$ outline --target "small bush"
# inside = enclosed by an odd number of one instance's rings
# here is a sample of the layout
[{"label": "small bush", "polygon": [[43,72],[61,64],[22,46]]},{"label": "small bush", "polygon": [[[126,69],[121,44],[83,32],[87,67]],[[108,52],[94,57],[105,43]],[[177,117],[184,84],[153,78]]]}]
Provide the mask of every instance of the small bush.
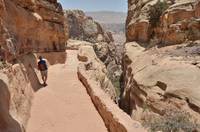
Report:
[{"label": "small bush", "polygon": [[5,61],[1,60],[0,61],[0,70],[5,68],[9,66],[8,65]]},{"label": "small bush", "polygon": [[143,124],[145,127],[149,128],[150,132],[155,132],[159,131],[166,132],[197,132],[198,128],[200,125],[195,122],[197,121],[192,120],[191,114],[183,111],[174,110],[170,110],[163,116],[155,116],[149,115],[145,117]]},{"label": "small bush", "polygon": [[121,90],[120,85],[120,77],[116,77],[115,79],[110,78],[113,85],[116,89],[117,96],[120,96],[120,88]]},{"label": "small bush", "polygon": [[155,5],[151,6],[149,13],[150,19],[150,23],[152,27],[157,27],[158,26],[160,22],[160,18],[163,13],[168,7],[168,5],[166,1],[165,0],[163,1],[158,0],[158,1]]}]

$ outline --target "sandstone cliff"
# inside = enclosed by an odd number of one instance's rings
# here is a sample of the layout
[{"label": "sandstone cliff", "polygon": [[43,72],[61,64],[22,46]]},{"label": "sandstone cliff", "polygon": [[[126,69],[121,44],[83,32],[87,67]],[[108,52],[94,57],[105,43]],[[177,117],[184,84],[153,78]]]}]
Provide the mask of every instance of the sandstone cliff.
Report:
[{"label": "sandstone cliff", "polygon": [[61,5],[55,0],[38,0],[34,1],[30,0],[1,0],[0,3],[1,16],[0,17],[0,27],[1,39],[0,37],[1,55],[3,59],[9,60],[23,54],[33,51],[39,52],[58,51],[64,51],[65,49],[66,36],[64,30],[64,19]]},{"label": "sandstone cliff", "polygon": [[113,57],[111,57],[114,53],[115,55],[115,46],[113,42],[114,41],[111,33],[109,32],[104,31],[100,24],[95,21],[90,17],[86,16],[84,12],[80,10],[66,10],[65,12],[65,16],[68,26],[69,34],[69,38],[73,39],[86,41],[92,43],[94,47],[98,57],[104,62],[115,61]]},{"label": "sandstone cliff", "polygon": [[187,40],[195,40],[199,39],[200,35],[200,23],[199,19],[200,15],[200,2],[197,0],[183,0],[185,1],[177,0],[153,0],[143,1],[129,0],[129,8],[127,20],[126,24],[127,34],[126,34],[128,42],[135,41],[139,42],[143,46],[148,47],[151,43],[156,44],[162,46],[175,44],[182,43]]},{"label": "sandstone cliff", "polygon": [[28,55],[20,57],[17,61],[13,66],[9,65],[7,67],[0,71],[0,106],[1,104],[0,113],[0,131],[5,132],[24,132],[30,115],[31,103],[32,97],[33,99],[33,93],[37,91],[41,87],[37,75],[37,66],[35,62],[37,61],[35,56],[32,54],[28,54]]},{"label": "sandstone cliff", "polygon": [[[153,0],[143,1],[129,0],[129,9],[127,21],[127,39],[128,43],[125,44],[125,50],[123,62],[123,67],[124,71],[123,78],[124,80],[121,106],[126,112],[130,114],[132,118],[144,122],[147,120],[152,128],[157,131],[169,129],[174,127],[181,131],[186,131],[186,124],[191,131],[196,130],[196,127],[200,120],[200,107],[199,90],[200,82],[199,78],[200,76],[199,63],[200,59],[199,57],[200,49],[199,44],[200,24],[199,22],[200,0],[173,0],[161,1]],[[179,116],[178,113],[186,113]],[[188,120],[185,122],[181,122],[183,120]],[[154,120],[152,125],[152,119]],[[181,119],[180,123],[178,120]]]},{"label": "sandstone cliff", "polygon": [[66,10],[65,12],[65,16],[67,23],[68,21],[69,29],[69,37],[72,39],[76,39],[81,40],[88,41],[92,43],[102,42],[106,42],[109,43],[114,41],[110,32],[105,32],[99,23],[93,20],[93,18],[86,16],[84,12],[80,10]]},{"label": "sandstone cliff", "polygon": [[55,0],[0,0],[0,90],[0,106],[1,104],[0,113],[0,131],[5,132],[20,132],[25,131],[26,125],[29,118],[32,96],[33,98],[33,93],[37,91],[40,87],[39,80],[37,74],[37,64],[36,66],[37,59],[33,52],[50,52],[65,51],[65,43],[67,39],[67,32],[64,31],[64,17],[61,5]]}]

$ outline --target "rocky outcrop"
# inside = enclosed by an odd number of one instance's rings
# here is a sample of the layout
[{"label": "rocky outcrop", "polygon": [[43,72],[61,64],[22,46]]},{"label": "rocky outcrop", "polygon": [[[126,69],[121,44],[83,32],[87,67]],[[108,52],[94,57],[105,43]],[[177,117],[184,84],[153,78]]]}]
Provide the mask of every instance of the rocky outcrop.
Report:
[{"label": "rocky outcrop", "polygon": [[0,30],[1,36],[0,40],[1,52],[1,57],[6,60],[10,60],[26,53],[34,51],[37,52],[61,51],[65,50],[66,35],[64,29],[64,19],[61,5],[55,0],[38,0],[34,1],[30,0],[1,0],[0,3],[1,16],[0,17]]},{"label": "rocky outcrop", "polygon": [[[199,61],[200,61],[199,55],[200,51],[199,43],[200,33],[199,12],[200,0],[151,0],[143,1],[129,0],[129,10],[127,20],[127,42],[125,45],[125,51],[123,61],[123,86],[120,105],[132,118],[143,122],[147,120],[151,125],[147,127],[157,127],[155,131],[165,131],[164,128],[168,127],[167,129],[171,131],[172,127],[185,131],[183,127],[187,124],[193,124],[187,127],[192,127],[199,123],[200,123],[200,100],[198,91],[200,83],[199,77],[200,77]],[[150,115],[152,119],[158,119],[157,116],[164,121],[174,122],[170,126],[158,122],[155,124],[151,124]],[[187,117],[185,115],[189,116],[186,120],[191,123],[179,122],[177,121],[176,116],[183,118]],[[191,128],[191,131],[199,129],[197,126],[195,129]],[[179,113],[185,113],[182,116],[176,114]],[[176,111],[175,114],[171,111]]]},{"label": "rocky outcrop", "polygon": [[[113,42],[114,42],[112,35],[112,33],[104,31],[100,24],[95,21],[90,17],[86,16],[84,12],[80,10],[66,10],[65,13],[65,18],[68,24],[69,36],[72,39],[80,40],[82,41],[86,41],[92,43],[94,47],[98,57],[104,62],[108,62],[115,61],[115,58],[114,58],[110,56],[114,56],[116,47],[115,46]],[[71,45],[73,49],[73,46],[69,41],[68,49]]]},{"label": "rocky outcrop", "polygon": [[188,112],[191,116],[190,119],[198,120],[199,123],[200,115],[200,107],[199,88],[200,82],[199,78],[200,74],[199,64],[200,60],[199,55],[200,52],[199,41],[195,42],[187,43],[180,46],[175,46],[165,47],[160,49],[154,48],[147,50],[139,46],[139,44],[135,42],[128,43],[125,45],[126,49],[124,60],[124,90],[122,96],[122,100],[121,105],[124,110],[131,115],[133,119],[136,119],[142,121],[145,119],[145,113],[155,113],[159,115],[163,115],[171,109]]},{"label": "rocky outcrop", "polygon": [[[78,68],[78,76],[80,80],[86,88],[94,104],[104,121],[109,132],[132,132],[136,131],[140,132],[144,132],[146,131],[139,122],[134,121],[126,114],[115,104],[111,101],[109,97],[105,94],[105,92],[101,90],[101,86],[98,85],[94,79],[89,75],[87,70],[86,70],[84,65],[80,64]],[[84,60],[86,59],[82,59],[80,60]]]},{"label": "rocky outcrop", "polygon": [[88,76],[89,75],[91,79],[94,79],[105,93],[106,93],[110,96],[113,101],[117,101],[117,97],[115,89],[111,82],[107,76],[108,72],[105,66],[99,59],[96,55],[94,51],[93,47],[88,45],[89,46],[80,46],[78,56],[78,58],[80,62],[80,68],[81,68],[86,71]]},{"label": "rocky outcrop", "polygon": [[95,21],[90,17],[86,16],[84,12],[80,10],[66,10],[65,13],[65,18],[69,26],[68,28],[69,30],[69,37],[72,39],[82,40],[92,42],[90,43],[105,42],[109,43],[114,41],[111,33],[109,32],[105,32],[99,23]]},{"label": "rocky outcrop", "polygon": [[[81,43],[76,43],[79,41],[74,41],[72,40],[68,41],[67,48],[70,49],[76,49],[81,45],[92,45],[98,58],[105,64],[108,71],[108,76],[112,81],[113,82],[117,82],[121,72],[120,64],[121,62],[120,58],[117,53],[117,49],[111,32],[108,32],[104,31],[101,25],[90,17],[86,16],[84,12],[79,10],[68,10],[66,11],[65,12],[65,17],[68,24],[69,30],[69,37],[72,39],[81,40],[80,42]],[[87,41],[88,42],[81,42],[82,40]],[[86,43],[90,42],[90,44]]]},{"label": "rocky outcrop", "polygon": [[[21,132],[25,131],[26,125],[30,115],[31,101],[34,93],[41,87],[37,74],[37,57],[32,53],[34,52],[41,53],[46,52],[50,52],[65,51],[65,43],[67,39],[67,33],[64,29],[64,16],[61,5],[55,0],[0,0],[0,68],[0,106],[1,104],[0,112],[0,131],[5,132]],[[51,58],[50,64],[59,62],[51,62],[58,56],[54,56],[54,58]],[[57,59],[57,61],[61,62],[61,59]]]},{"label": "rocky outcrop", "polygon": [[163,46],[168,45],[179,44],[184,42],[188,40],[198,40],[200,36],[200,23],[199,18],[200,0],[183,0],[185,1],[177,0],[174,1],[170,0],[155,0],[141,1],[129,0],[129,8],[127,20],[126,34],[128,42],[135,41],[139,42],[139,44],[146,47],[154,45],[158,45]]},{"label": "rocky outcrop", "polygon": [[82,46],[89,46],[87,45],[92,46],[93,46],[93,44],[89,42],[85,41],[77,40],[69,39],[67,42],[67,49],[72,50],[80,50],[78,49]]},{"label": "rocky outcrop", "polygon": [[0,113],[0,131],[5,132],[24,132],[30,115],[31,103],[31,101],[33,97],[33,93],[40,89],[40,84],[37,75],[37,69],[36,58],[37,57],[32,54],[27,54],[29,55],[24,56],[17,60],[16,64],[12,66],[11,65],[7,65],[7,67],[0,71],[0,86],[1,90],[0,95],[0,106],[1,104]]}]

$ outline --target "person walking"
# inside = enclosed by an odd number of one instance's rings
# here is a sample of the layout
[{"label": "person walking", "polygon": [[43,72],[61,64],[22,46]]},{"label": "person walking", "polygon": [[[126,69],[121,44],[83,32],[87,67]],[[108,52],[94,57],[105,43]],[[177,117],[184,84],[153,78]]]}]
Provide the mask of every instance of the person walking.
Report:
[{"label": "person walking", "polygon": [[48,73],[48,67],[46,62],[41,55],[40,57],[39,55],[38,69],[40,70],[43,82],[43,85],[46,86],[47,86],[47,82],[46,84],[47,81]]}]

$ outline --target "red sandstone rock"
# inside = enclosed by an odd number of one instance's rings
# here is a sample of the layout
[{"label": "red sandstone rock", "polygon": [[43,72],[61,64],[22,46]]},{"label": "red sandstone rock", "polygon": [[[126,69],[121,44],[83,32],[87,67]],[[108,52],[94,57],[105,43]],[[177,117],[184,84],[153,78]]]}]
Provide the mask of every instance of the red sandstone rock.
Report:
[{"label": "red sandstone rock", "polygon": [[[187,40],[198,40],[200,36],[200,31],[199,24],[200,26],[199,15],[200,3],[198,0],[194,0],[176,1],[173,3],[171,3],[171,0],[166,0],[168,4],[164,6],[169,6],[162,14],[160,17],[160,21],[159,25],[156,26],[158,27],[153,27],[150,23],[150,13],[149,15],[150,8],[156,4],[157,0],[141,1],[139,1],[129,0],[129,10],[127,20],[127,30],[126,34],[128,42],[135,41],[139,42],[142,46],[149,46],[148,42],[153,39],[158,39],[158,42],[156,44],[162,43],[164,45],[180,44],[186,41]],[[189,26],[193,23],[197,23],[195,27],[193,27]],[[185,26],[185,28],[179,28],[182,27]],[[141,43],[145,43],[146,44],[141,44]]]},{"label": "red sandstone rock", "polygon": [[1,27],[1,36],[4,38],[1,38],[1,47],[6,50],[5,53],[7,55],[5,59],[9,60],[23,54],[33,51],[41,52],[46,51],[46,52],[51,51],[64,51],[65,47],[66,37],[64,29],[64,19],[62,11],[62,7],[55,1],[50,1],[42,0],[38,1],[24,0],[17,1],[19,0],[10,1],[12,0],[1,0],[0,3],[1,14],[0,18],[1,24],[0,29]]}]

